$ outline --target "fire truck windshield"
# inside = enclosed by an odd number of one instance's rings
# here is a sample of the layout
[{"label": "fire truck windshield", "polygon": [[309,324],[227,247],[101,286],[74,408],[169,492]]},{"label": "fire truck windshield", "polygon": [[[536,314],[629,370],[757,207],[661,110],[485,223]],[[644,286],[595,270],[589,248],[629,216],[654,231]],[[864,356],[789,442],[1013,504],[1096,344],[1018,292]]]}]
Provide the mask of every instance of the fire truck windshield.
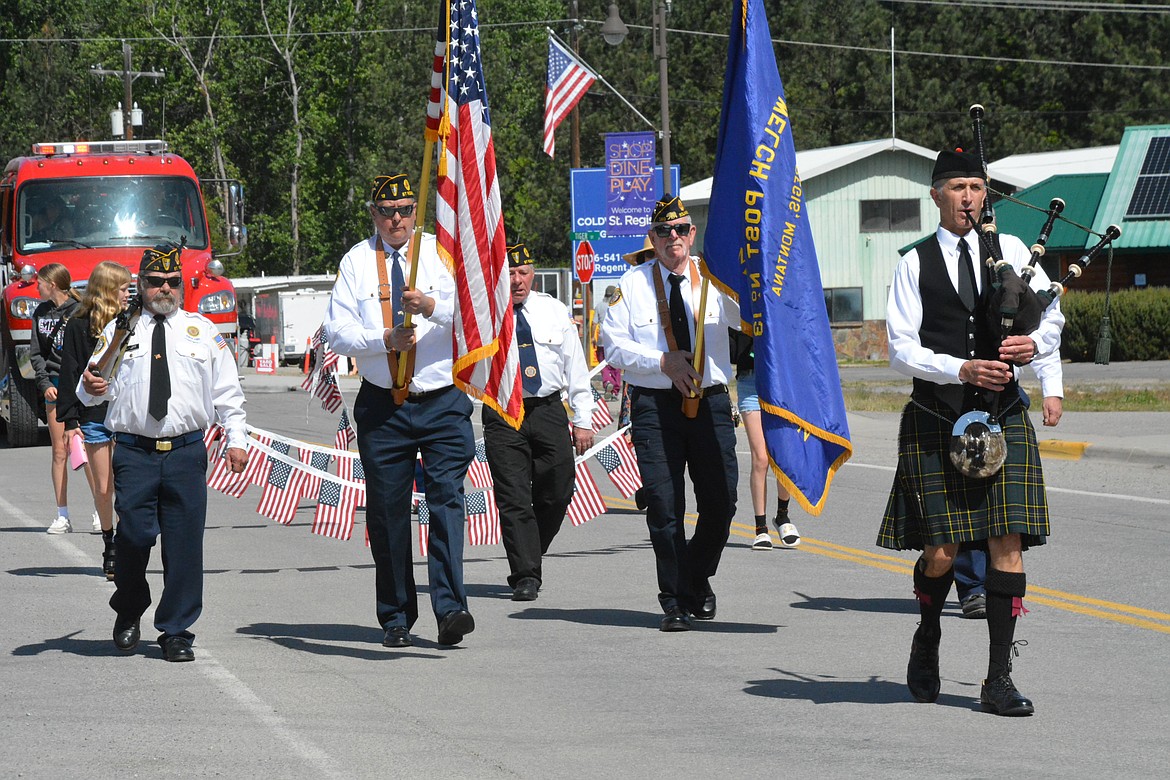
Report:
[{"label": "fire truck windshield", "polygon": [[178,243],[185,237],[188,248],[203,249],[208,247],[207,228],[199,193],[193,181],[180,177],[90,177],[33,181],[26,183],[20,190],[17,208],[18,219],[17,240],[19,251],[28,254],[70,246],[87,248],[151,246],[163,241]]}]

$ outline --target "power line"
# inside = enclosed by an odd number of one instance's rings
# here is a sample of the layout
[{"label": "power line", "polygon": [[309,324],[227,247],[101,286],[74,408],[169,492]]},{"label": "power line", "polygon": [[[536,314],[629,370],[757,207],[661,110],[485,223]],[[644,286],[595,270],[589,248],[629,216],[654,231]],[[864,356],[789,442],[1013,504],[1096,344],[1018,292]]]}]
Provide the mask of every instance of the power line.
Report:
[{"label": "power line", "polygon": [[1170,7],[1160,4],[1093,2],[1074,0],[886,0],[886,2],[925,5],[981,7],[981,8],[1026,9],[1060,12],[1066,11],[1108,13],[1165,15],[1170,12]]},{"label": "power line", "polygon": [[[1170,71],[1170,65],[1135,64],[1022,58],[895,49],[894,55],[972,61],[1004,62],[1018,64],[1152,71]],[[1054,10],[1086,10],[1081,6],[1100,6],[1104,9],[1121,9],[1120,5],[1068,1],[1046,2],[1042,0],[947,0],[888,0],[892,2],[1013,8],[1024,6]],[[123,40],[140,43],[170,43],[162,35],[133,38],[52,38],[0,39],[0,44],[112,43],[119,43]],[[288,38],[319,38],[432,32],[435,27],[380,28],[368,30],[322,31],[297,33],[281,36]],[[853,51],[889,56],[889,47],[871,47],[773,38],[772,42],[778,45]],[[483,23],[480,29],[525,27],[575,23],[573,19],[493,23]],[[211,36],[181,36],[183,41],[232,40],[268,40],[268,34],[257,33]],[[727,33],[668,28],[668,34],[727,39]],[[1123,8],[1152,9],[1143,13],[1170,14],[1170,6],[1141,4]],[[629,24],[630,29],[651,30],[649,26]],[[594,20],[580,20],[585,24],[600,26],[602,22]]]}]

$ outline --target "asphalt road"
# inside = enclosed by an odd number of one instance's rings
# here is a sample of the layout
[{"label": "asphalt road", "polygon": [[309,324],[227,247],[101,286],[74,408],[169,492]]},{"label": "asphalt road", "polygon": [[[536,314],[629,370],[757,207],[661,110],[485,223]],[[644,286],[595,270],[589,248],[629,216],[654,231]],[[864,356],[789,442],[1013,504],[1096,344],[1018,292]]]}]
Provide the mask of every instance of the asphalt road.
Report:
[{"label": "asphalt road", "polygon": [[[42,533],[53,514],[46,447],[0,451],[0,719],[0,774],[7,777],[406,777],[482,778],[745,777],[909,777],[934,769],[955,777],[1163,777],[1170,755],[1170,577],[1167,566],[1170,459],[1128,462],[1112,457],[1045,460],[1055,532],[1049,544],[1026,555],[1030,589],[1017,637],[1029,641],[1016,662],[1015,681],[1038,708],[1034,718],[1006,719],[980,713],[976,700],[986,661],[984,624],[963,620],[953,603],[944,618],[941,698],[933,705],[914,704],[904,687],[905,666],[916,617],[909,571],[914,554],[883,551],[873,545],[893,470],[896,415],[851,415],[855,455],[834,480],[826,512],[815,518],[793,512],[805,540],[798,550],[751,551],[746,442],[741,438],[741,501],[733,536],[713,585],[720,599],[717,619],[683,635],[659,633],[653,558],[642,517],[600,477],[611,512],[577,529],[565,524],[545,565],[546,585],[536,603],[510,602],[502,547],[467,547],[465,571],[477,628],[460,648],[439,648],[425,599],[413,649],[385,650],[374,616],[373,574],[360,517],[353,541],[339,542],[310,535],[312,509],[305,504],[292,527],[278,526],[255,514],[257,488],[238,501],[212,493],[206,543],[206,608],[196,630],[196,662],[168,665],[147,640],[128,657],[112,648],[109,585],[99,575],[101,537],[80,533],[54,537]],[[316,442],[331,442],[336,421],[300,393],[272,392],[249,380],[249,413],[252,424]],[[1170,415],[1116,415],[1080,421],[1070,412],[1059,430],[1165,438]],[[89,516],[88,492],[78,479],[72,489],[74,518]],[[151,566],[152,587],[161,587],[158,557]],[[417,562],[416,579],[425,584],[425,564]]]}]

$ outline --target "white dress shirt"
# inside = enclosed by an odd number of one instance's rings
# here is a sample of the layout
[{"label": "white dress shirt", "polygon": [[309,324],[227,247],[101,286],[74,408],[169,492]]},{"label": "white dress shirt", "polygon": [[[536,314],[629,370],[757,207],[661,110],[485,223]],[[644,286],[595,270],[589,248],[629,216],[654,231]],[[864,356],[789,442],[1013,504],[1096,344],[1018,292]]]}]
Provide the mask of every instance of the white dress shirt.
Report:
[{"label": "white dress shirt", "polygon": [[1060,350],[1058,349],[1048,355],[1036,358],[1029,364],[1040,382],[1042,398],[1046,398],[1055,396],[1063,398],[1063,371]]},{"label": "white dress shirt", "polygon": [[[91,396],[80,380],[76,389],[78,399],[88,407],[110,401],[105,424],[110,430],[152,438],[170,438],[196,431],[204,431],[218,418],[227,433],[228,447],[245,448],[248,436],[244,408],[245,399],[240,383],[235,357],[213,322],[199,314],[179,309],[167,316],[162,326],[166,328],[167,359],[171,381],[171,392],[166,415],[162,421],[155,420],[148,412],[151,368],[151,350],[156,323],[151,313],[144,310],[128,340],[128,347],[121,362],[113,371],[106,394]],[[91,362],[95,362],[108,348],[117,321],[111,321],[103,330]]]},{"label": "white dress shirt", "polygon": [[[365,380],[388,390],[393,386],[387,359],[388,350],[383,339],[384,330],[393,325],[384,322],[378,294],[379,275],[376,265],[376,242],[380,239],[375,235],[351,248],[341,261],[325,319],[325,332],[330,346],[336,353],[355,358],[358,370]],[[452,385],[453,344],[452,331],[456,283],[436,252],[434,235],[424,234],[420,243],[418,269],[415,288],[434,299],[436,305],[430,316],[414,315],[412,319],[416,335],[414,375],[409,385],[410,392],[426,392]],[[404,258],[410,247],[409,241],[400,251],[399,265],[408,284],[411,272]],[[387,267],[386,280],[391,284],[393,250],[385,245]]]},{"label": "white dress shirt", "polygon": [[[901,373],[938,384],[960,384],[959,372],[966,358],[936,352],[922,345],[919,336],[923,313],[919,284],[920,266],[918,253],[916,248],[908,252],[897,265],[889,292],[887,311],[887,325],[890,365]],[[1057,300],[1044,311],[1039,328],[1029,335],[1036,345],[1038,357],[1048,355],[1059,348],[1061,332],[1065,319]],[[973,262],[978,263],[979,254],[978,239],[973,230],[961,239],[939,225],[936,233],[951,282],[958,289],[959,240],[966,240]],[[1028,263],[1032,252],[1016,236],[1000,234],[1000,246],[1005,260],[1009,261],[1018,272]],[[1037,291],[1047,289],[1051,282],[1038,264],[1030,286]],[[982,290],[983,275],[975,270],[976,294]]]},{"label": "white dress shirt", "polygon": [[[661,371],[661,357],[668,349],[665,332],[659,318],[658,299],[652,274],[660,274],[668,301],[670,296],[669,271],[656,259],[626,271],[619,283],[620,296],[608,306],[601,328],[606,360],[616,368],[623,370],[623,380],[634,386],[651,389],[667,389],[673,386],[671,379]],[[703,368],[703,387],[727,383],[733,374],[730,362],[727,328],[740,328],[739,304],[720,292],[715,285],[709,285],[706,310],[703,317],[705,362]],[[681,284],[689,322],[694,323],[693,313],[699,306],[700,286],[691,282],[699,277],[694,257],[682,272],[688,279]],[[697,343],[692,333],[692,346]]]},{"label": "white dress shirt", "polygon": [[572,424],[579,428],[591,428],[591,419],[595,407],[582,345],[568,310],[560,301],[544,293],[532,291],[520,307],[531,329],[542,386],[535,395],[540,398],[563,392],[567,394],[570,407],[573,411]]}]

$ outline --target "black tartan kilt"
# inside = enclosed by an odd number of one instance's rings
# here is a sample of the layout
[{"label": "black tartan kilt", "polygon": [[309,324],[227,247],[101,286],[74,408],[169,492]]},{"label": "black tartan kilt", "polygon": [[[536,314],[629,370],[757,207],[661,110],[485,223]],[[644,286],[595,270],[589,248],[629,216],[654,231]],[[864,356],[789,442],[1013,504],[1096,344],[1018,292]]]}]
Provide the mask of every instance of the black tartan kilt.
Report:
[{"label": "black tartan kilt", "polygon": [[[1036,432],[1022,404],[1018,403],[1000,417],[1007,446],[1007,455],[1003,468],[991,478],[975,479],[963,475],[950,463],[949,450],[953,424],[912,402],[905,407],[901,421],[897,470],[877,540],[878,546],[896,550],[923,549],[924,545],[983,541],[990,537],[1020,533],[1023,549],[1044,544],[1051,530]],[[924,400],[923,405],[949,419],[955,416],[946,407]]]}]

